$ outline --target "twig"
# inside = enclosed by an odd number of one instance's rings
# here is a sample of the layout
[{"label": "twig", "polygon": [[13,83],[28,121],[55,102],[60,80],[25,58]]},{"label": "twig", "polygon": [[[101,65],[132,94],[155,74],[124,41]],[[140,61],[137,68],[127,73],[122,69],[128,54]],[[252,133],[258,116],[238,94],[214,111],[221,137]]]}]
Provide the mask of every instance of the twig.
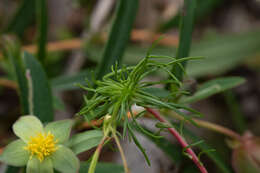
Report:
[{"label": "twig", "polygon": [[19,87],[17,85],[14,81],[2,78],[0,78],[0,86],[3,86],[17,90],[16,89]]},{"label": "twig", "polygon": [[[232,130],[225,127],[221,126],[220,125],[205,121],[196,119],[194,118],[191,119],[199,126],[216,132],[223,134],[239,141],[240,139],[241,141],[241,136],[237,133],[233,131]],[[168,115],[172,116],[172,117],[182,121],[183,120],[185,119],[181,116],[173,112],[169,112],[171,113]],[[187,121],[185,121],[189,123],[191,122]]]},{"label": "twig", "polygon": [[[195,153],[193,151],[189,146],[183,137],[173,128],[168,128],[169,132],[174,136],[181,145],[183,148],[187,148],[186,151],[191,157],[192,160],[196,165],[201,172],[202,173],[207,173],[207,171],[205,167],[203,165],[199,160]],[[162,122],[167,123],[168,123],[163,117],[162,118],[158,111],[155,110],[150,108],[146,108],[146,110],[150,113],[157,119]]]}]

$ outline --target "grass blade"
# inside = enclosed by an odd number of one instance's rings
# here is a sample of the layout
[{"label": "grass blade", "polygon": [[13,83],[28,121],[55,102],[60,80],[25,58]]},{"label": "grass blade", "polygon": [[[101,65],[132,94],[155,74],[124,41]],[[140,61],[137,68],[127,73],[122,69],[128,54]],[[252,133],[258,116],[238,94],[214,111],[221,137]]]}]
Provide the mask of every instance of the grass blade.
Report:
[{"label": "grass blade", "polygon": [[[182,15],[181,20],[180,27],[180,31],[179,44],[176,57],[179,58],[188,57],[189,55],[191,45],[192,37],[193,26],[195,13],[196,4],[196,0],[184,0],[184,7],[186,8],[184,12],[185,14]],[[182,80],[183,71],[182,70],[179,66],[175,65],[173,65],[173,67],[172,71],[179,80]],[[183,66],[185,66],[185,64],[187,63],[183,62]]]},{"label": "grass blade", "polygon": [[36,11],[37,19],[36,17],[37,25],[37,31],[38,29],[37,38],[37,45],[38,49],[37,51],[37,55],[40,61],[43,63],[46,56],[46,51],[47,33],[48,22],[47,11],[47,0],[37,0],[36,3]]},{"label": "grass blade", "polygon": [[14,33],[20,36],[22,36],[22,35],[27,27],[31,24],[34,18],[35,12],[35,0],[23,0],[23,1],[19,7],[18,8],[15,14],[4,30],[4,32],[9,32]]},{"label": "grass blade", "polygon": [[112,28],[110,32],[109,38],[106,44],[105,50],[104,50],[101,63],[97,74],[97,78],[100,79],[107,73],[110,71],[111,67],[117,60],[120,65],[123,55],[124,51],[127,45],[132,27],[134,22],[137,11],[138,5],[139,0],[120,0],[118,7],[116,11],[116,17],[113,24]]}]

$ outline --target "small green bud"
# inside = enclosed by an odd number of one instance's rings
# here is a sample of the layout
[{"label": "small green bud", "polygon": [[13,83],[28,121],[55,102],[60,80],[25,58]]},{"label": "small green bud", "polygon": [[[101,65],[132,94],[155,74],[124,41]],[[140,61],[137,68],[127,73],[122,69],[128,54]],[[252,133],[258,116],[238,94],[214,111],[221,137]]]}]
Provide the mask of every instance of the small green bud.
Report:
[{"label": "small green bud", "polygon": [[253,136],[250,132],[246,132],[243,136],[241,140],[241,143],[235,149],[234,147],[232,158],[232,164],[236,172],[237,173],[259,173],[260,171],[260,138],[258,137]]}]

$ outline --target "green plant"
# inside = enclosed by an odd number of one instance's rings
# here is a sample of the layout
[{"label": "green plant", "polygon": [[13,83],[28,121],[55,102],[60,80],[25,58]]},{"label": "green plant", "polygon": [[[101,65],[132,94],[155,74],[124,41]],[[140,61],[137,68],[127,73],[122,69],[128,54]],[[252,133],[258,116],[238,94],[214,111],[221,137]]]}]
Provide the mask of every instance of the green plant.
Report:
[{"label": "green plant", "polygon": [[[109,35],[102,52],[95,44],[96,35],[86,40],[87,44],[83,49],[97,64],[96,66],[85,63],[87,67],[72,75],[63,75],[52,74],[52,68],[56,70],[56,66],[49,65],[48,60],[54,56],[47,53],[47,37],[49,30],[47,12],[47,0],[40,0],[36,2],[30,0],[23,0],[13,17],[2,31],[6,33],[15,33],[21,41],[28,42],[24,38],[28,28],[35,28],[31,25],[36,23],[36,56],[26,52],[22,51],[18,40],[7,36],[1,39],[0,65],[4,75],[0,79],[0,84],[9,85],[18,92],[21,108],[21,117],[13,124],[13,131],[20,139],[16,140],[5,146],[0,156],[0,161],[16,167],[8,167],[5,173],[16,173],[23,171],[26,164],[26,173],[52,173],[53,170],[68,173],[84,172],[95,173],[114,172],[119,173],[130,172],[120,140],[131,139],[143,154],[149,166],[150,164],[149,155],[146,151],[146,147],[137,140],[136,133],[144,135],[167,155],[175,165],[186,167],[180,172],[198,172],[205,173],[212,168],[207,164],[206,159],[211,159],[221,173],[231,173],[235,171],[239,173],[259,173],[259,139],[250,133],[240,134],[226,127],[206,121],[201,120],[201,113],[191,108],[190,104],[226,91],[226,100],[233,114],[232,121],[238,131],[243,133],[248,127],[239,109],[239,104],[230,89],[245,83],[245,79],[240,77],[214,77],[234,67],[243,60],[246,56],[254,54],[259,48],[259,32],[249,32],[243,35],[225,36],[221,38],[217,35],[210,39],[194,46],[192,44],[192,33],[194,25],[194,19],[201,19],[223,1],[210,0],[206,2],[198,0],[185,0],[183,10],[179,15],[160,27],[161,32],[180,21],[178,49],[172,46],[164,47],[157,45],[159,40],[148,50],[134,43],[127,49],[139,4],[139,0],[119,0],[117,6]],[[80,89],[84,89],[83,104],[75,117],[69,120],[54,121],[55,109],[66,109],[58,95],[63,91]],[[233,152],[232,165],[219,153],[217,148],[206,140],[187,129],[185,125],[190,125],[200,128],[204,128],[224,135],[228,138],[227,142]],[[122,158],[123,166],[109,163],[98,163],[102,148],[108,143],[114,141]],[[214,78],[205,82],[197,84],[196,90],[191,91],[185,80],[190,77],[201,77],[205,81],[209,75]],[[137,120],[145,115],[158,121],[154,127],[148,127],[140,125]],[[89,150],[97,147],[89,161],[80,163],[76,155]],[[160,134],[164,131],[169,131],[172,136],[177,139],[178,144],[168,140]],[[61,67],[65,62],[58,56],[56,65]],[[86,130],[82,127],[87,124],[96,130]],[[89,10],[96,1],[88,1]],[[160,79],[147,80],[156,75]],[[75,133],[69,138],[72,127]],[[0,87],[0,95],[4,91]],[[219,143],[225,143],[223,138]],[[78,5],[85,4],[81,1]],[[87,16],[85,21],[90,20]]]}]

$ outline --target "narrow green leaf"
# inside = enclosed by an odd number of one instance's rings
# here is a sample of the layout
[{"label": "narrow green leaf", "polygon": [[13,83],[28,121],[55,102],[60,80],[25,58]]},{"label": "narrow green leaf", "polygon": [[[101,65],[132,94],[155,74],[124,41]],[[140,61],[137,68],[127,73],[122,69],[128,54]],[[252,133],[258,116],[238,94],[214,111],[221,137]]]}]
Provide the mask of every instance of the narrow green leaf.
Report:
[{"label": "narrow green leaf", "polygon": [[53,98],[53,106],[55,110],[60,110],[65,111],[65,104],[63,100],[57,96],[54,95]]},{"label": "narrow green leaf", "polygon": [[10,42],[6,42],[6,51],[4,52],[6,56],[9,60],[13,69],[17,83],[18,83],[18,90],[21,106],[22,104],[22,114],[27,115],[29,114],[29,110],[28,95],[27,81],[25,77],[25,71],[23,67],[23,64],[22,59],[20,53],[20,49],[19,45],[18,45],[13,42],[9,41]]},{"label": "narrow green leaf", "polygon": [[97,74],[97,78],[100,79],[107,73],[110,71],[111,67],[117,60],[119,64],[120,64],[122,60],[123,54],[128,42],[131,30],[134,22],[138,7],[138,0],[120,0],[116,12],[116,14],[114,22],[110,32],[109,38],[106,44],[105,50],[104,50],[101,63]]},{"label": "narrow green leaf", "polygon": [[37,52],[37,56],[42,63],[43,63],[45,58],[46,58],[46,52],[47,34],[48,23],[47,10],[47,0],[37,0],[36,3],[36,13],[37,19],[36,17],[37,25],[37,32],[38,30],[37,37],[37,48],[38,48]]},{"label": "narrow green leaf", "polygon": [[226,35],[216,34],[212,36],[207,37],[199,43],[193,45],[191,53],[192,57],[197,55],[205,57],[205,59],[196,61],[188,62],[186,70],[189,76],[199,77],[211,75],[220,75],[226,72],[231,69],[236,67],[240,64],[245,60],[254,57],[253,55],[259,51],[260,38],[259,36],[260,32],[252,30],[253,31]]},{"label": "narrow green leaf", "polygon": [[127,126],[128,126],[129,133],[133,140],[136,145],[142,153],[144,156],[146,161],[149,166],[151,165],[150,161],[147,155],[145,150],[139,142],[134,133],[132,128],[130,124],[128,122]]},{"label": "narrow green leaf", "polygon": [[171,94],[169,91],[162,88],[148,87],[150,88],[145,88],[144,91],[149,93],[159,98],[166,98],[170,96]]},{"label": "narrow green leaf", "polygon": [[237,86],[245,82],[245,81],[243,78],[239,77],[226,77],[224,78],[220,78],[211,80],[201,85],[195,93],[191,96],[184,96],[184,97],[180,99],[180,103],[192,103],[209,97],[215,94],[219,93]]},{"label": "narrow green leaf", "polygon": [[54,119],[54,115],[52,94],[49,85],[47,76],[41,64],[30,54],[26,52],[25,51],[23,58],[25,66],[25,69],[30,71],[30,77],[32,81],[33,97],[32,95],[33,102],[32,100],[33,106],[33,111],[34,115],[38,117],[42,122],[49,122],[53,120]]},{"label": "narrow green leaf", "polygon": [[52,88],[58,91],[68,90],[72,90],[80,88],[75,84],[85,84],[87,78],[90,79],[91,73],[89,70],[86,70],[73,75],[67,76],[69,75],[64,76],[60,76],[53,79],[51,81]]},{"label": "narrow green leaf", "polygon": [[4,32],[8,32],[15,33],[21,37],[27,27],[31,24],[34,18],[35,12],[35,0],[23,0],[17,10],[15,14],[8,24],[6,28],[5,27]]},{"label": "narrow green leaf", "polygon": [[224,97],[229,110],[231,114],[230,117],[236,129],[236,131],[240,132],[242,134],[248,129],[246,123],[245,117],[242,112],[241,107],[241,106],[238,101],[234,93],[230,90],[226,91],[223,94]]},{"label": "narrow green leaf", "polygon": [[66,144],[74,153],[78,154],[82,152],[86,151],[98,145],[102,139],[103,137],[103,132],[98,130],[90,130],[92,131],[88,131],[80,133],[79,133],[71,137],[71,138]]},{"label": "narrow green leaf", "polygon": [[[179,44],[176,57],[179,58],[188,57],[189,55],[191,45],[192,37],[193,26],[195,13],[196,3],[197,0],[184,0],[184,11],[181,17],[180,29]],[[179,80],[182,80],[183,70],[177,65],[173,65],[173,67],[172,71],[176,76]],[[185,62],[182,62],[183,66],[185,66]]]},{"label": "narrow green leaf", "polygon": [[[123,166],[111,163],[98,163],[96,167],[95,173],[111,173],[109,172],[114,173],[125,173],[124,170]],[[81,163],[81,165],[79,173],[86,173],[88,171],[89,167],[89,163]]]}]

